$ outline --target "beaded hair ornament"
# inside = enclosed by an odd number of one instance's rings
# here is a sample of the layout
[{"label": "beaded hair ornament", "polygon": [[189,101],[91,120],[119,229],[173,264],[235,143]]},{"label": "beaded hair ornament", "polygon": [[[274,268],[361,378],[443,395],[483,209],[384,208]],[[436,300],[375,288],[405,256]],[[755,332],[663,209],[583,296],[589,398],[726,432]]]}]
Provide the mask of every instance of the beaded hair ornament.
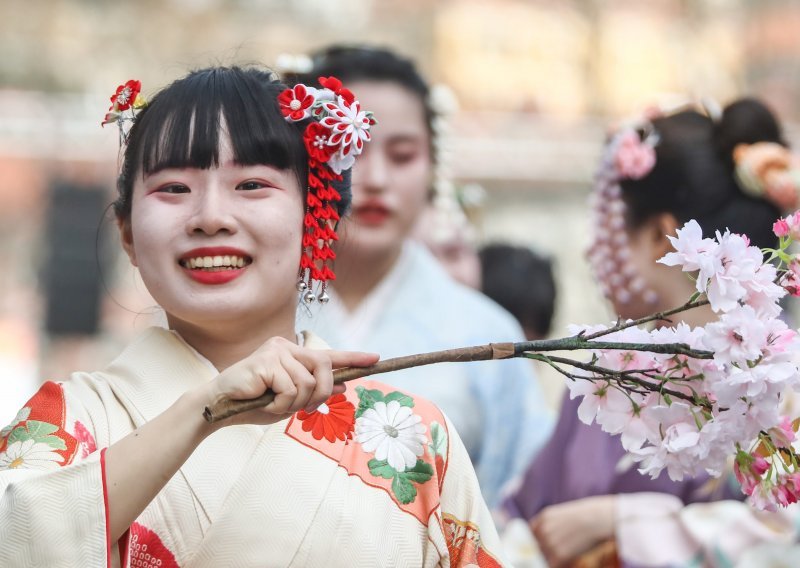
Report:
[{"label": "beaded hair ornament", "polygon": [[[364,149],[364,144],[370,140],[370,127],[376,123],[371,112],[363,110],[351,91],[343,87],[341,81],[333,77],[320,77],[321,89],[299,84],[285,90],[276,98],[281,114],[290,123],[309,121],[303,133],[303,141],[308,154],[308,174],[302,255],[299,270],[298,290],[305,305],[314,302],[326,303],[329,299],[326,289],[328,282],[336,279],[330,264],[336,256],[330,245],[338,239],[335,229],[340,217],[336,205],[342,199],[334,184],[344,181],[344,176]],[[117,123],[120,131],[120,145],[126,145],[130,128],[139,112],[147,103],[140,94],[141,84],[138,80],[130,80],[119,87],[111,98],[112,104],[101,125]],[[313,290],[314,280],[320,283],[319,296]]]},{"label": "beaded hair ornament", "polygon": [[616,132],[606,146],[596,175],[590,205],[595,231],[593,243],[587,254],[590,266],[600,284],[605,297],[625,305],[639,295],[647,304],[654,304],[658,298],[655,292],[639,274],[631,259],[625,220],[626,206],[622,198],[621,181],[627,179],[641,179],[649,174],[656,164],[656,146],[660,138],[649,120],[626,126]]}]

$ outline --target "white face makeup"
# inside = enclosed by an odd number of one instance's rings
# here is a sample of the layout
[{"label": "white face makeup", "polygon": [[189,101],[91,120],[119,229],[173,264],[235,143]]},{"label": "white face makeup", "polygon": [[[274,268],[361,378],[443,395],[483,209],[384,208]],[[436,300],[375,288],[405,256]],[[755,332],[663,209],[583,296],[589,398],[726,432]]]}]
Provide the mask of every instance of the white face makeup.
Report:
[{"label": "white face makeup", "polygon": [[234,163],[229,141],[224,139],[220,152],[220,167],[207,169],[166,169],[137,180],[134,186],[131,217],[123,233],[123,243],[132,263],[137,266],[149,291],[166,312],[171,325],[177,329],[182,325],[205,327],[234,321],[241,325],[257,325],[269,318],[282,317],[293,318],[296,305],[296,284],[301,248],[303,213],[303,196],[293,172],[264,165],[244,166]]},{"label": "white face makeup", "polygon": [[353,168],[353,201],[350,216],[343,222],[341,247],[351,254],[373,258],[377,255],[389,255],[399,250],[428,201],[432,172],[429,136],[422,103],[417,95],[393,82],[356,81],[347,86],[357,93],[363,107],[374,112],[379,121],[371,130],[372,140]]}]

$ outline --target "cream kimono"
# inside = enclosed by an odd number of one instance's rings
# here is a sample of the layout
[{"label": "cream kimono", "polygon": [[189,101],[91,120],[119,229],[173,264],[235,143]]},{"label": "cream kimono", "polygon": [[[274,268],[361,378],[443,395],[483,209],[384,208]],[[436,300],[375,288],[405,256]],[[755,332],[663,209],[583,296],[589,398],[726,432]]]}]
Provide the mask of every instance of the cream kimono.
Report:
[{"label": "cream kimono", "polygon": [[[108,542],[104,449],[168,408],[183,392],[215,377],[216,371],[173,332],[151,327],[103,372],[77,373],[64,383],[46,383],[0,434],[0,566],[96,567],[117,566],[145,567],[456,566],[500,566],[498,538],[463,445],[445,417],[433,404],[372,381],[355,381],[311,415],[302,412],[271,426],[230,426],[207,438],[117,543]],[[322,343],[309,335],[306,345],[313,347]]]}]

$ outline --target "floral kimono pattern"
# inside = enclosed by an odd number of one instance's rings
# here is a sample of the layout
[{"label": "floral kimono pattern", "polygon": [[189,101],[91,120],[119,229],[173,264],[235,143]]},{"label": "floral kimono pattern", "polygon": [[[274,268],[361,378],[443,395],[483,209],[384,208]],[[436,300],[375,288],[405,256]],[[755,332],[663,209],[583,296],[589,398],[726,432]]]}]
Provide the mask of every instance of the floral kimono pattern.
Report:
[{"label": "floral kimono pattern", "polygon": [[[498,538],[464,448],[445,416],[431,403],[373,381],[355,381],[312,413],[302,412],[270,426],[232,426],[220,430],[204,441],[117,543],[109,542],[104,449],[168,408],[186,390],[216,377],[216,371],[173,332],[151,327],[103,372],[77,373],[63,383],[47,382],[0,433],[0,565],[6,567],[36,565],[59,566],[181,567],[242,566],[500,566]],[[306,345],[324,349],[324,344],[308,334]]]}]

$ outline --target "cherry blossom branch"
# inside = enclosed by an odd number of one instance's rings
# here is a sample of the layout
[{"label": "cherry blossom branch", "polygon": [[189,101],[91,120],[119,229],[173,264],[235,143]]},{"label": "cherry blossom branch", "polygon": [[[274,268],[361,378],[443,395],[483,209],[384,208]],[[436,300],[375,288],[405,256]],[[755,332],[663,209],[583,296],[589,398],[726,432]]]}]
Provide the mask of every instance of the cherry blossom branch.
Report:
[{"label": "cherry blossom branch", "polygon": [[[709,351],[691,349],[688,345],[680,343],[649,344],[641,343],[591,341],[579,335],[558,339],[513,343],[494,343],[478,346],[460,348],[388,359],[369,367],[339,369],[334,371],[334,380],[336,384],[363,377],[414,367],[446,362],[466,362],[505,359],[519,357],[528,357],[529,352],[570,351],[592,349],[605,349],[629,351],[645,351],[653,353],[680,355],[701,359],[709,359],[713,357],[713,353]],[[203,414],[206,420],[211,423],[246,411],[265,406],[274,400],[274,393],[269,390],[258,398],[246,400],[221,399],[206,407]]]},{"label": "cherry blossom branch", "polygon": [[[565,338],[514,343],[514,356],[526,356],[525,353],[569,350],[569,351],[590,349],[632,351],[641,351],[660,354],[682,355],[698,359],[713,359],[714,354],[712,351],[693,349],[688,345],[680,343],[668,343],[660,344],[646,343],[612,342],[593,341],[591,337],[607,335],[599,332],[585,337],[582,332],[577,335]],[[631,326],[626,326],[609,328],[617,331]]]},{"label": "cherry blossom branch", "polygon": [[[659,383],[650,382],[636,376],[656,372],[656,369],[635,369],[618,371],[589,363],[581,362],[566,358],[536,353],[527,353],[525,357],[547,363],[561,373],[571,379],[598,381],[606,380],[613,381],[621,388],[626,389],[625,383],[631,383],[643,387],[646,392],[654,392],[685,400],[693,404],[710,410],[712,406],[707,400],[671,389],[664,386],[670,380],[665,378],[660,379],[652,378]],[[592,375],[582,375],[571,373],[559,367],[556,363],[566,365],[592,373]],[[651,379],[653,375],[648,375]]]},{"label": "cherry blossom branch", "polygon": [[669,316],[702,306],[711,304],[708,299],[695,299],[687,302],[687,303],[672,309],[660,312],[635,320],[624,322],[620,321],[613,327],[587,335],[582,335],[585,339],[590,340],[632,327],[637,326],[654,321],[670,321]]}]

